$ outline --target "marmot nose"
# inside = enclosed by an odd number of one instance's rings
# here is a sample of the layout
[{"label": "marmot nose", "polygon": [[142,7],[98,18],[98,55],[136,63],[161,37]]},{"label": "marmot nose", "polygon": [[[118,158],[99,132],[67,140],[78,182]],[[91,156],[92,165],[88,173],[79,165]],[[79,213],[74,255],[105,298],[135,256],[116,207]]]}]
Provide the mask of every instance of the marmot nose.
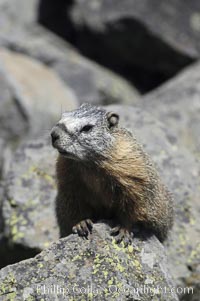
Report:
[{"label": "marmot nose", "polygon": [[57,140],[61,137],[60,136],[57,129],[53,129],[51,133],[52,143],[53,145],[56,141]]}]

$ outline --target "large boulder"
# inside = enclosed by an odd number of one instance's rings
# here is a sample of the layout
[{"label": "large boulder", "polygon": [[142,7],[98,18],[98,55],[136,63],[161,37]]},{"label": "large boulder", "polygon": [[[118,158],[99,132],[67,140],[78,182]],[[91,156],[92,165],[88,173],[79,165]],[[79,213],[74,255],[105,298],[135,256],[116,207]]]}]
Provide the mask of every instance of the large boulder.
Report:
[{"label": "large boulder", "polygon": [[1,182],[3,173],[4,165],[4,155],[6,147],[6,144],[5,139],[4,141],[1,137],[0,140],[0,180]]},{"label": "large boulder", "polygon": [[67,300],[134,300],[148,301],[152,299],[163,301],[177,301],[178,299],[174,291],[173,281],[168,271],[166,258],[164,248],[155,237],[149,238],[148,240],[143,237],[135,238],[133,244],[127,248],[116,245],[109,233],[108,225],[100,224],[96,224],[89,240],[85,240],[73,235],[54,243],[48,248],[34,258],[6,267],[0,271],[0,299],[5,300]]},{"label": "large boulder", "polygon": [[71,45],[57,37],[55,35],[39,26],[34,25],[31,29],[22,31],[13,37],[7,37],[4,39],[0,39],[0,45],[25,54],[31,56],[52,68],[59,75],[66,85],[70,87],[78,98],[79,103],[88,102],[95,104],[103,104],[120,103],[131,104],[135,100],[139,98],[139,92],[127,81],[121,77],[93,62],[79,54]]},{"label": "large boulder", "polygon": [[10,163],[11,157],[11,152],[7,145],[6,141],[1,138],[0,139],[0,243],[1,245],[1,241],[4,237],[4,232],[3,234],[4,228],[4,221],[2,215],[2,208],[4,196],[4,183],[5,175],[8,171]]},{"label": "large boulder", "polygon": [[2,232],[3,234],[3,227],[2,210],[3,193],[2,178],[3,169],[4,153],[5,145],[5,141],[0,138],[0,242],[3,235]]},{"label": "large boulder", "polygon": [[24,248],[32,250],[41,250],[48,246],[50,242],[55,241],[58,237],[58,229],[55,218],[54,209],[54,202],[56,194],[55,173],[56,154],[52,147],[48,145],[47,141],[39,141],[37,142],[23,144],[16,152],[11,161],[11,163],[6,175],[3,205],[4,234],[10,244],[24,247]]},{"label": "large boulder", "polygon": [[76,97],[69,87],[63,84],[56,74],[47,67],[31,58],[24,55],[12,52],[4,49],[0,49],[0,117],[0,129],[1,137],[3,137],[7,140],[17,140],[18,138],[33,137],[40,137],[44,135],[60,117],[61,111],[66,109],[69,110],[76,108],[77,104],[77,100]]},{"label": "large boulder", "polygon": [[28,0],[30,1],[22,0],[0,0],[0,25],[1,29],[0,34],[0,39],[2,38],[1,37],[16,35],[16,32],[20,31],[24,28],[33,24],[37,21],[37,14],[39,1],[37,0]]},{"label": "large boulder", "polygon": [[[80,103],[87,101],[96,104],[124,103],[131,104],[133,99],[138,98],[139,94],[137,90],[125,80],[106,69],[79,55],[77,51],[57,37],[36,24],[37,18],[37,9],[39,4],[39,0],[24,1],[26,0],[12,0],[10,1],[0,1],[0,25],[1,29],[0,34],[0,45],[18,52],[22,52],[36,59],[53,68],[64,81],[67,87],[70,87],[78,98]],[[47,1],[46,16],[50,12],[56,15],[53,21],[62,23],[60,13],[65,14],[63,10],[59,8],[62,1],[57,2],[53,1]],[[55,4],[52,11],[52,4]]]},{"label": "large boulder", "polygon": [[137,104],[140,105],[151,114],[164,123],[171,132],[171,142],[176,146],[185,145],[186,148],[191,150],[199,159],[200,157],[200,135],[199,137],[200,122],[200,63],[196,63],[182,72],[173,79],[146,96],[142,101],[138,101]]},{"label": "large boulder", "polygon": [[[96,1],[84,0],[72,0],[68,6],[68,1],[63,1],[59,4],[62,8],[59,15],[62,20],[62,26],[57,27],[56,16],[57,10],[53,15],[53,9],[50,10],[49,6],[54,7],[55,3],[43,0],[41,0],[40,19],[41,23],[52,29],[59,34],[68,38],[85,54],[108,66],[125,74],[141,84],[144,89],[149,89],[173,75],[182,68],[200,57],[200,44],[199,40],[200,26],[200,4],[198,0],[185,1],[145,0],[141,1],[137,0],[126,0],[122,1],[118,0],[100,0]],[[52,13],[47,15],[48,10]],[[71,25],[71,33],[69,30]]]}]

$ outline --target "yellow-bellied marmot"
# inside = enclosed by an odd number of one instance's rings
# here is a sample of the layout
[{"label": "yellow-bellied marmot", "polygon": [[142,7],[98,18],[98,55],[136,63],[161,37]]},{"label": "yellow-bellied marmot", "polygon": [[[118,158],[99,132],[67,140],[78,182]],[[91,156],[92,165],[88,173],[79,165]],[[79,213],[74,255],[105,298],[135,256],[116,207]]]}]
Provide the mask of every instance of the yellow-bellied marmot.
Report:
[{"label": "yellow-bellied marmot", "polygon": [[163,184],[150,158],[144,151],[142,147],[131,133],[118,125],[119,116],[102,108],[93,106],[85,103],[76,110],[64,113],[61,119],[53,129],[51,133],[53,146],[59,151],[59,155],[57,163],[57,176],[58,192],[56,202],[56,213],[61,237],[65,236],[73,232],[77,233],[81,236],[87,237],[92,229],[92,222],[103,219],[111,219],[115,221],[117,226],[112,230],[112,234],[116,236],[116,242],[124,241],[126,245],[131,241],[132,229],[135,223],[141,223],[149,229],[153,231],[162,242],[165,239],[173,221],[173,212],[172,197]]}]

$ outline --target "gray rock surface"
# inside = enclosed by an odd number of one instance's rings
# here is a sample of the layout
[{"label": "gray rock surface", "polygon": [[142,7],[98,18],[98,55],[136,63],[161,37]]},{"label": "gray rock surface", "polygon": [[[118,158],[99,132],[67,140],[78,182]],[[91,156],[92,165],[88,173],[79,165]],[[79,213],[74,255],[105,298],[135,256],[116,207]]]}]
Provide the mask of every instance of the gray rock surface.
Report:
[{"label": "gray rock surface", "polygon": [[3,230],[4,232],[4,226],[2,214],[2,206],[4,198],[4,184],[5,174],[6,174],[9,167],[8,167],[10,163],[11,158],[11,154],[10,150],[7,146],[6,142],[1,138],[0,139],[0,243],[4,236]]},{"label": "gray rock surface", "polygon": [[200,135],[199,137],[200,122],[200,63],[196,63],[182,72],[173,79],[145,97],[142,102],[136,102],[139,104],[146,110],[164,123],[173,133],[171,140],[174,144],[179,146],[184,145],[188,149],[189,149],[200,159]]},{"label": "gray rock surface", "polygon": [[[80,103],[86,101],[98,104],[109,104],[114,102],[131,104],[133,99],[139,97],[139,92],[124,79],[108,70],[79,55],[77,51],[57,37],[36,24],[37,16],[37,9],[39,5],[39,1],[31,0],[30,3],[24,0],[16,1],[18,0],[4,1],[0,1],[0,20],[1,29],[0,36],[0,45],[4,47],[9,48],[18,52],[22,52],[37,59],[53,68],[64,81],[67,87],[71,88],[78,98]],[[20,15],[16,12],[20,10]]]},{"label": "gray rock surface", "polygon": [[[0,117],[1,130],[0,128],[1,137],[7,138],[8,136],[8,139],[12,137],[19,137],[23,135],[27,126],[26,122],[23,117],[21,113],[15,104],[15,98],[10,87],[8,80],[7,80],[3,71],[1,67],[0,68],[0,113],[1,119]],[[13,116],[10,119],[9,116]]]},{"label": "gray rock surface", "polygon": [[31,56],[52,68],[59,75],[66,85],[70,87],[76,95],[78,97],[79,103],[88,102],[95,104],[101,104],[122,103],[131,104],[133,100],[139,98],[139,92],[134,87],[121,77],[93,62],[79,54],[71,45],[63,41],[50,32],[36,25],[29,30],[22,31],[13,37],[7,37],[4,39],[0,39],[0,45]]},{"label": "gray rock surface", "polygon": [[103,224],[96,224],[92,236],[88,241],[73,235],[54,243],[48,248],[34,258],[6,267],[0,271],[0,300],[39,300],[135,300],[148,301],[146,300],[174,301],[178,300],[177,296],[169,291],[173,286],[173,281],[168,271],[166,258],[163,246],[158,241],[155,237],[145,240],[142,238],[135,238],[133,245],[127,248],[115,244],[108,231],[108,227]]},{"label": "gray rock surface", "polygon": [[4,228],[4,227],[2,215],[2,210],[3,194],[3,188],[1,182],[0,185],[0,243],[1,241],[4,237],[4,232],[3,234]]},{"label": "gray rock surface", "polygon": [[1,182],[3,170],[4,160],[4,154],[6,146],[6,142],[1,138],[0,139],[0,180]]},{"label": "gray rock surface", "polygon": [[0,49],[0,76],[1,80],[0,89],[0,130],[1,136],[8,140],[15,139],[23,137],[28,135],[28,137],[40,137],[44,135],[60,117],[61,111],[65,109],[70,110],[76,108],[77,104],[77,100],[76,97],[69,87],[63,84],[56,74],[52,72],[49,68],[36,61],[35,60],[24,55],[12,52],[4,49]]},{"label": "gray rock surface", "polygon": [[52,147],[45,141],[37,141],[39,142],[24,144],[18,149],[12,159],[5,181],[5,186],[3,208],[4,234],[10,243],[14,245],[20,245],[26,248],[40,250],[48,246],[50,242],[55,241],[58,237],[58,230],[55,219],[54,210],[54,202],[56,194],[55,173],[56,154]]},{"label": "gray rock surface", "polygon": [[3,194],[2,178],[3,164],[3,157],[5,145],[5,143],[1,138],[0,141],[0,242],[3,235],[3,227],[2,210]]},{"label": "gray rock surface", "polygon": [[35,23],[37,19],[37,13],[39,1],[37,0],[31,0],[27,1],[25,0],[0,0],[0,27],[1,29],[0,34],[0,39],[2,38],[1,37],[10,36],[14,35],[23,28],[25,28],[30,25]]}]

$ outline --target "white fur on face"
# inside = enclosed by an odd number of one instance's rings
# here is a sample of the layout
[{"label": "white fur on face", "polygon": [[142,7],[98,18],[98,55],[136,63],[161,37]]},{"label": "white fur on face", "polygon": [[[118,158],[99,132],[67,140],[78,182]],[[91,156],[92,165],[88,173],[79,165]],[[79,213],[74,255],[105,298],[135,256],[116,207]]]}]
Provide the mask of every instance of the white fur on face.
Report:
[{"label": "white fur on face", "polygon": [[88,124],[93,125],[95,125],[94,119],[88,120],[88,116],[87,118],[85,117],[77,118],[73,116],[63,116],[59,122],[58,123],[58,124],[62,124],[66,129],[66,130],[69,134],[73,134],[80,131],[82,127],[83,127]]}]

